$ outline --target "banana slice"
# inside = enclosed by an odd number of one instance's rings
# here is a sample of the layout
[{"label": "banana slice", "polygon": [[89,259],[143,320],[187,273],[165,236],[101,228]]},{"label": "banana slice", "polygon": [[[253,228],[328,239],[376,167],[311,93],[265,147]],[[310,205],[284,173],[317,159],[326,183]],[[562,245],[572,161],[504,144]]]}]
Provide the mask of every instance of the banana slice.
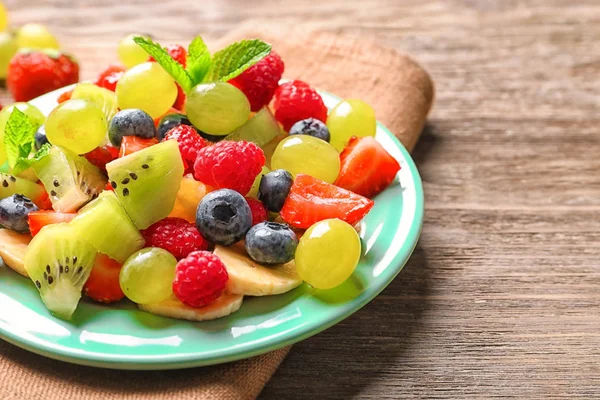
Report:
[{"label": "banana slice", "polygon": [[173,318],[194,321],[203,321],[217,319],[228,315],[236,311],[242,306],[243,295],[225,294],[220,296],[215,302],[208,306],[200,308],[189,307],[178,300],[174,295],[162,302],[154,304],[138,305],[140,309],[156,315]]},{"label": "banana slice", "polygon": [[24,267],[24,260],[27,247],[32,238],[29,234],[20,234],[8,229],[0,229],[0,255],[6,265],[18,273],[28,278],[28,274]]},{"label": "banana slice", "polygon": [[287,292],[299,286],[302,282],[296,271],[294,260],[282,265],[266,266],[257,263],[248,257],[242,243],[227,247],[216,245],[214,252],[223,262],[229,275],[229,279],[227,283],[227,292],[253,296],[275,295]]}]

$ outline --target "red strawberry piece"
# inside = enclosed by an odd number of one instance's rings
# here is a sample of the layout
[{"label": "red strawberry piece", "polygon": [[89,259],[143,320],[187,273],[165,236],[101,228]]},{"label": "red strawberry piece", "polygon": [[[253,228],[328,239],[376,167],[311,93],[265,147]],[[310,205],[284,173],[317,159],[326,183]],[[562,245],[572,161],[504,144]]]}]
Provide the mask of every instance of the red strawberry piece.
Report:
[{"label": "red strawberry piece", "polygon": [[64,92],[58,97],[57,102],[60,104],[67,101],[71,99],[73,92],[73,90],[69,90]]},{"label": "red strawberry piece", "polygon": [[316,90],[303,81],[295,80],[280,85],[275,92],[273,106],[275,113],[275,117],[283,126],[286,131],[290,130],[294,123],[309,118],[315,118],[326,123],[327,115],[327,109],[321,97]]},{"label": "red strawberry piece", "polygon": [[172,109],[179,111],[183,110],[184,106],[185,106],[186,96],[185,92],[183,90],[179,84],[176,84],[177,86],[178,91],[176,99],[172,107]]},{"label": "red strawberry piece", "polygon": [[117,65],[112,65],[100,73],[94,82],[95,85],[105,88],[114,92],[116,90],[116,86],[119,80],[125,72],[125,68],[121,66]]},{"label": "red strawberry piece", "polygon": [[118,158],[119,153],[119,149],[115,147],[108,143],[107,145],[97,148],[88,153],[84,154],[84,157],[91,163],[100,169],[101,171],[106,172],[106,164]]},{"label": "red strawberry piece", "polygon": [[151,146],[158,143],[158,140],[155,138],[142,138],[135,136],[124,136],[121,143],[118,156],[120,158],[143,149]]},{"label": "red strawberry piece", "polygon": [[181,154],[184,164],[188,166],[183,174],[185,174],[193,172],[193,166],[198,156],[198,152],[203,148],[209,145],[207,141],[203,139],[193,127],[182,124],[168,131],[165,135],[163,141],[174,139],[178,142],[179,150]]},{"label": "red strawberry piece", "polygon": [[350,191],[319,180],[308,175],[298,174],[291,188],[288,196],[280,213],[281,218],[293,227],[306,229],[315,223],[326,219],[337,218],[353,225],[360,221],[374,205],[373,201]]},{"label": "red strawberry piece", "polygon": [[371,137],[352,137],[347,146],[340,155],[341,166],[339,175],[335,183],[338,186],[363,196],[371,198],[387,188],[394,179],[400,168],[398,161],[391,156],[375,138]]},{"label": "red strawberry piece", "polygon": [[201,307],[209,305],[219,298],[224,291],[229,277],[224,264],[215,254],[207,251],[198,251],[190,253],[186,258],[179,261],[176,267],[175,278],[173,282],[173,291],[176,297],[182,302],[192,307]]},{"label": "red strawberry piece", "polygon": [[79,66],[72,58],[57,51],[53,50],[44,50],[42,51],[22,51],[17,53],[11,60],[8,70],[7,86],[13,97],[17,102],[30,100],[49,92],[74,83],[78,82],[79,78]]},{"label": "red strawberry piece", "polygon": [[34,236],[45,226],[57,223],[68,222],[72,220],[77,214],[75,213],[66,213],[51,211],[36,211],[28,213],[28,221],[31,235]]},{"label": "red strawberry piece", "polygon": [[107,303],[112,303],[120,300],[124,298],[124,294],[120,287],[119,276],[121,268],[121,264],[107,256],[99,253],[97,256],[89,277],[84,286],[83,291],[87,296],[98,302]]},{"label": "red strawberry piece", "polygon": [[242,91],[247,97],[251,105],[251,111],[257,111],[269,104],[277,88],[284,71],[284,64],[279,55],[272,50],[271,53],[256,64],[252,66],[239,75],[228,82]]},{"label": "red strawberry piece", "polygon": [[167,217],[155,223],[141,232],[146,241],[146,247],[158,247],[167,251],[179,260],[186,257],[192,252],[200,250],[207,250],[209,243],[202,236],[197,229],[195,225],[182,218]]},{"label": "red strawberry piece", "polygon": [[262,202],[255,199],[249,198],[245,198],[250,208],[252,216],[252,226],[257,224],[268,220],[268,214],[266,208]]}]

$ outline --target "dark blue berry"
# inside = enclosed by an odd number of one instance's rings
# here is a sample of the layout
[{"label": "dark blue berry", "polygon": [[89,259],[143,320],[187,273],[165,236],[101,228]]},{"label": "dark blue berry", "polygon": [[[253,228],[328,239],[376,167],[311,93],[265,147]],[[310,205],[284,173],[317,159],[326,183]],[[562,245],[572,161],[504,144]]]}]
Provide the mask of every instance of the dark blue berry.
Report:
[{"label": "dark blue berry", "polygon": [[38,207],[28,198],[21,194],[15,194],[0,200],[0,225],[17,232],[22,233],[29,232],[29,228],[27,216],[29,212],[38,211]]},{"label": "dark blue berry", "polygon": [[298,244],[298,239],[294,231],[284,224],[273,222],[262,222],[252,227],[245,236],[245,247],[250,257],[258,263],[267,264],[281,264],[289,262],[294,258],[296,249]]},{"label": "dark blue berry", "polygon": [[185,115],[177,113],[171,113],[173,114],[168,114],[161,118],[157,128],[158,135],[157,137],[159,141],[163,140],[169,130],[181,125],[193,126],[189,120]]},{"label": "dark blue berry", "polygon": [[139,109],[125,109],[117,113],[110,122],[108,133],[109,139],[114,146],[119,147],[124,136],[136,136],[142,138],[151,138],[156,137],[156,129],[152,117],[145,112]]},{"label": "dark blue berry", "polygon": [[216,244],[226,245],[230,245],[239,241],[246,235],[252,224],[251,210],[246,201],[238,192],[228,189],[221,189],[210,193],[203,198],[199,204],[196,211],[196,226],[200,233],[209,241]]},{"label": "dark blue berry", "polygon": [[45,130],[45,125],[41,125],[38,129],[35,134],[35,149],[38,150],[45,144],[50,144],[50,143],[47,138]]},{"label": "dark blue berry", "polygon": [[259,187],[258,193],[258,197],[269,211],[274,212],[279,212],[283,206],[293,183],[293,177],[287,170],[279,169],[268,173],[262,177]]},{"label": "dark blue berry", "polygon": [[309,118],[297,122],[292,126],[289,132],[290,135],[299,134],[309,135],[323,140],[329,143],[330,139],[330,133],[325,123],[317,119],[313,118]]}]

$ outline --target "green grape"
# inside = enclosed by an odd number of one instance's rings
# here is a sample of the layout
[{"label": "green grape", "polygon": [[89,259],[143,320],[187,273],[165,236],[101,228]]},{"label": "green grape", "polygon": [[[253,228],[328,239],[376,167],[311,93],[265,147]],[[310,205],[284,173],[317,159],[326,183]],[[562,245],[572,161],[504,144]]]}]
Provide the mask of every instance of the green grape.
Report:
[{"label": "green grape", "polygon": [[327,126],[330,132],[331,138],[330,142],[339,152],[343,149],[352,136],[362,137],[369,136],[375,136],[376,130],[376,122],[375,113],[372,107],[363,101],[354,99],[349,99],[341,102],[329,113],[327,120]]},{"label": "green grape", "polygon": [[246,196],[251,198],[258,199],[258,192],[260,184],[262,177],[271,171],[268,167],[264,166],[263,166],[261,171],[257,176],[255,179],[253,184],[250,190]]},{"label": "green grape", "polygon": [[50,33],[46,27],[40,24],[32,23],[24,25],[20,28],[17,31],[16,37],[19,48],[40,49],[44,49],[48,48],[59,50],[59,44],[56,38]]},{"label": "green grape", "polygon": [[250,105],[244,93],[232,85],[225,82],[213,82],[197,85],[187,97],[185,108],[189,119],[196,128],[208,134],[221,136],[229,134],[247,122],[250,116]]},{"label": "green grape", "polygon": [[312,225],[301,238],[295,254],[295,265],[300,278],[312,286],[319,289],[330,289],[340,285],[354,272],[359,261],[361,253],[361,243],[357,232],[350,224],[338,219],[327,219]]},{"label": "green grape", "polygon": [[146,62],[135,66],[126,72],[120,79],[116,88],[117,101],[120,109],[136,108],[144,111],[150,115],[154,119],[158,118],[165,114],[173,104],[177,96],[177,88],[174,80],[157,62]]},{"label": "green grape", "polygon": [[28,103],[23,102],[19,102],[5,108],[0,111],[0,164],[4,163],[7,160],[5,152],[4,140],[4,136],[6,124],[11,114],[15,107],[27,115],[34,126],[36,130],[45,122],[45,115],[36,107]]},{"label": "green grape", "polygon": [[0,31],[4,31],[7,29],[8,23],[8,15],[5,6],[0,1]]},{"label": "green grape", "polygon": [[290,172],[294,177],[298,174],[306,174],[329,183],[333,183],[337,178],[340,167],[340,161],[338,152],[328,143],[320,139],[306,135],[294,135],[286,138],[280,142],[272,156],[271,163],[271,169],[284,169]]},{"label": "green grape", "polygon": [[158,248],[152,247],[142,249],[134,253],[126,260],[121,269],[119,279],[121,288],[126,296],[135,303],[142,304],[158,303],[169,298],[172,294],[172,284],[175,277],[175,270],[177,262],[174,256],[165,250]]},{"label": "green grape", "polygon": [[107,132],[107,125],[106,118],[103,112],[97,105],[90,101],[82,99],[71,99],[57,106],[50,114],[47,119],[45,126],[46,134],[49,141],[55,145],[61,146],[77,154],[83,154],[93,150],[100,145],[103,141]]},{"label": "green grape", "polygon": [[104,113],[109,123],[113,116],[117,113],[118,109],[116,94],[113,91],[103,88],[91,83],[78,83],[72,93],[71,99],[83,99],[88,100],[96,104]]},{"label": "green grape", "polygon": [[8,71],[8,67],[11,59],[16,53],[18,49],[16,39],[14,35],[8,32],[0,32],[0,79],[6,79]]},{"label": "green grape", "polygon": [[147,36],[136,34],[132,34],[125,37],[119,42],[117,50],[118,57],[124,66],[129,69],[137,65],[148,61],[149,57],[148,53],[144,50],[136,43],[133,40],[134,37],[139,36],[147,38]]}]

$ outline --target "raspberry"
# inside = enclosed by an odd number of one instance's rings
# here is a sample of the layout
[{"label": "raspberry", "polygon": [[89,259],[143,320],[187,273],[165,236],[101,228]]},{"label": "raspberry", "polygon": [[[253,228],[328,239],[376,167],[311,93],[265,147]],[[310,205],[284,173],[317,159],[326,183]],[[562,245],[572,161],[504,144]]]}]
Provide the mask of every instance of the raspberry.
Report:
[{"label": "raspberry", "polygon": [[250,208],[252,216],[252,226],[257,224],[268,220],[268,216],[267,211],[263,203],[255,199],[249,198],[245,198]]},{"label": "raspberry", "polygon": [[114,92],[116,90],[116,86],[119,80],[125,72],[125,68],[121,66],[114,66],[110,66],[102,72],[99,75],[94,82],[95,85],[105,88]]},{"label": "raspberry", "polygon": [[229,277],[224,264],[217,256],[210,252],[206,251],[196,251],[189,254],[186,258],[179,261],[176,267],[175,277],[172,288],[175,295],[182,302],[192,307],[202,307],[210,304],[216,300],[223,292]]},{"label": "raspberry", "polygon": [[326,123],[327,115],[327,109],[321,97],[314,88],[302,81],[294,80],[280,85],[275,92],[274,101],[275,118],[281,123],[286,131],[290,130],[294,123],[309,118],[315,118]]},{"label": "raspberry", "polygon": [[247,97],[251,105],[251,111],[257,111],[269,104],[273,96],[284,71],[284,64],[279,55],[272,51],[270,54],[235,78],[231,79],[228,83],[232,84],[242,91]]},{"label": "raspberry", "polygon": [[182,124],[168,131],[163,140],[175,139],[178,143],[180,152],[185,165],[188,166],[185,173],[192,172],[192,167],[197,158],[198,152],[203,148],[207,146],[208,144],[197,132],[193,127]]},{"label": "raspberry", "polygon": [[255,144],[251,142],[241,141],[237,142],[229,141],[221,141],[211,146],[205,147],[198,152],[198,156],[194,165],[194,177],[205,184],[213,187],[217,189],[228,188],[236,191],[243,195],[248,193],[257,175],[260,173],[265,162],[265,157],[263,151]]},{"label": "raspberry", "polygon": [[[166,48],[167,53],[176,61],[182,65],[185,69],[187,63],[186,60],[187,56],[187,52],[185,48],[179,45],[175,44],[173,45],[168,45]],[[153,57],[149,57],[148,61],[154,62],[156,61]]]},{"label": "raspberry", "polygon": [[158,247],[168,251],[178,260],[186,257],[192,252],[199,250],[206,250],[208,247],[208,243],[198,231],[195,225],[181,218],[172,218],[168,217],[155,223],[141,232],[146,241],[146,247]]}]

